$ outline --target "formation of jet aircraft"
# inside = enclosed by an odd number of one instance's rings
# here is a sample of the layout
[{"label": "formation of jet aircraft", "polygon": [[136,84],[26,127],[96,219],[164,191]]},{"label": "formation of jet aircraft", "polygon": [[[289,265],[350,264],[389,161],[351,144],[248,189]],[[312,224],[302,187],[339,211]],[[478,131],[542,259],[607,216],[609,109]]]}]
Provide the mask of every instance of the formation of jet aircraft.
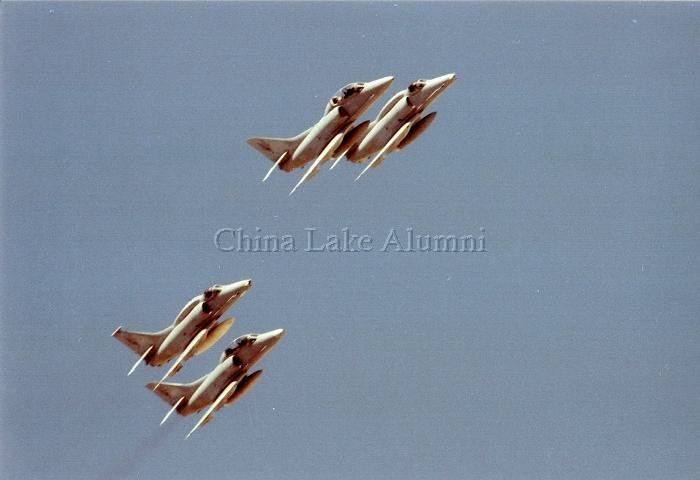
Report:
[{"label": "formation of jet aircraft", "polygon": [[147,388],[153,388],[157,395],[172,406],[161,422],[162,425],[175,410],[184,417],[208,407],[206,411],[188,434],[186,439],[196,430],[210,421],[214,413],[224,406],[235,402],[248,392],[261,375],[263,370],[257,370],[248,374],[251,367],[261,359],[271,348],[277,344],[284,334],[284,330],[279,329],[259,334],[252,333],[237,338],[222,354],[218,365],[209,373],[194,382],[187,384],[164,383],[160,384],[148,384]]},{"label": "formation of jet aircraft", "polygon": [[[129,376],[142,363],[158,368],[176,359],[160,380],[146,385],[171,407],[163,419],[161,425],[175,412],[184,417],[207,409],[186,437],[211,420],[214,414],[224,406],[234,403],[249,391],[262,375],[262,370],[249,371],[285,335],[282,329],[261,333],[251,333],[239,337],[225,349],[213,370],[192,383],[169,383],[164,380],[178,373],[192,356],[200,354],[212,347],[233,325],[234,317],[219,321],[226,311],[252,287],[252,281],[248,279],[226,285],[214,285],[192,299],[184,306],[171,325],[158,332],[133,332],[118,328],[111,334],[140,357],[128,372]],[[290,196],[302,184],[315,176],[323,164],[334,158],[332,170],[344,156],[350,162],[361,163],[371,158],[357,179],[371,168],[376,168],[388,154],[405,147],[417,139],[434,120],[437,112],[423,113],[454,81],[457,75],[449,74],[428,80],[417,80],[393,96],[382,108],[374,120],[354,124],[389,88],[394,79],[390,76],[367,82],[351,83],[342,88],[328,101],[321,119],[309,129],[292,138],[249,138],[248,143],[274,162],[262,181],[266,181],[274,170],[280,169],[288,172],[311,165],[291,191]]]},{"label": "formation of jet aircraft", "polygon": [[314,126],[292,138],[273,138],[255,137],[247,140],[250,145],[274,162],[262,181],[267,180],[273,171],[278,168],[288,172],[312,164],[290,192],[294,193],[301,184],[312,178],[318,173],[319,167],[331,159],[336,159],[330,168],[335,168],[342,156],[354,163],[361,163],[374,155],[372,159],[358,176],[356,180],[371,168],[377,168],[387,154],[405,147],[417,139],[429,126],[436,116],[436,111],[423,116],[423,112],[456,80],[456,74],[448,74],[428,80],[419,79],[411,83],[407,88],[396,93],[383,107],[374,121],[365,121],[357,125],[352,124],[390,87],[394,77],[385,77],[369,82],[352,83],[339,90],[327,103],[323,116]]},{"label": "formation of jet aircraft", "polygon": [[173,364],[159,381],[146,386],[172,406],[161,424],[175,411],[184,416],[209,408],[186,437],[187,438],[197,429],[210,421],[214,413],[224,406],[233,403],[248,392],[262,373],[262,369],[248,374],[250,368],[262,358],[282,337],[285,332],[281,329],[259,334],[251,333],[237,338],[222,354],[216,367],[209,373],[189,384],[165,383],[166,379],[176,374],[188,359],[209,349],[229,330],[234,321],[234,317],[218,322],[224,313],[252,287],[252,281],[248,279],[226,285],[214,285],[189,301],[176,317],[172,325],[158,332],[152,333],[127,331],[119,327],[111,334],[140,356],[129,372],[130,376],[141,362],[151,366],[162,366],[177,358]]}]

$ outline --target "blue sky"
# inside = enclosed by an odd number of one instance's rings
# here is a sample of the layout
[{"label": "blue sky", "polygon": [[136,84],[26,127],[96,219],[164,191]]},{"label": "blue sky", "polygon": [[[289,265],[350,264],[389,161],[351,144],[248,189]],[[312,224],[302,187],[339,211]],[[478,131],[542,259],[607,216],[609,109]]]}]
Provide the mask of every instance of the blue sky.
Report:
[{"label": "blue sky", "polygon": [[[3,478],[540,478],[565,479],[696,478],[700,470],[699,212],[699,11],[695,4],[254,3],[2,4],[2,311],[1,468]],[[231,311],[238,320],[224,341],[187,364],[174,380],[192,381],[213,367],[225,343],[241,333],[286,328],[286,337],[263,361],[264,376],[244,399],[186,441],[182,439],[198,417],[174,418],[158,426],[168,406],[143,387],[164,372],[145,367],[125,377],[136,356],[109,336],[115,327],[155,331],[170,323],[186,301],[210,285],[251,277],[255,286]],[[330,95],[346,83],[395,75],[391,92],[369,110],[373,117],[389,95],[416,79],[456,72],[460,79],[433,105],[439,116],[424,136],[355,183],[358,167],[344,162],[331,172],[324,170],[289,199],[287,194],[301,173],[276,172],[266,184],[259,182],[271,164],[244,142],[249,136],[293,136],[318,120]],[[413,253],[221,252],[212,242],[217,229],[238,228],[304,239],[305,227],[329,236],[346,228],[382,242],[393,227],[431,234],[486,234],[487,253]]]}]

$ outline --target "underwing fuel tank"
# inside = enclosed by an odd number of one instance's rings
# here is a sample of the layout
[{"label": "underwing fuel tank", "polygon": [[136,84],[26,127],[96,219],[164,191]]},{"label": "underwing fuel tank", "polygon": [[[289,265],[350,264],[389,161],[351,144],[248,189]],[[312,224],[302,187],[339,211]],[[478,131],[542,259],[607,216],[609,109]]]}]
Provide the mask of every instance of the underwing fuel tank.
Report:
[{"label": "underwing fuel tank", "polygon": [[234,394],[227,400],[226,404],[230,405],[234,403],[248,392],[261,377],[263,370],[258,370],[248,375],[241,380]]},{"label": "underwing fuel tank", "polygon": [[194,354],[197,355],[201,354],[215,344],[230,328],[235,320],[234,318],[230,318],[215,325],[209,329],[205,338],[195,349]]},{"label": "underwing fuel tank", "polygon": [[407,136],[398,144],[397,149],[401,149],[407,146],[417,139],[430,125],[434,120],[436,116],[437,112],[433,112],[428,115],[424,117],[412,126]]},{"label": "underwing fuel tank", "polygon": [[333,155],[335,157],[339,157],[358,143],[366,134],[369,129],[370,121],[364,121],[356,126],[345,135],[341,144],[335,151]]}]

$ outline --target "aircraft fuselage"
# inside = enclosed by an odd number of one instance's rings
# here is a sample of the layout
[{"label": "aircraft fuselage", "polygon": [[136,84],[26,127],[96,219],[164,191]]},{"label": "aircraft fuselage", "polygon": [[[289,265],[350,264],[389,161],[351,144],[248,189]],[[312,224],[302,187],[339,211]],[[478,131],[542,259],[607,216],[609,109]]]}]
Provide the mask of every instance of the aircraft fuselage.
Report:
[{"label": "aircraft fuselage", "polygon": [[229,357],[223,362],[218,365],[213,371],[209,373],[204,381],[196,390],[189,399],[186,405],[179,411],[183,415],[188,415],[199,411],[212,403],[224,388],[233,381],[240,380],[251,365],[235,365],[233,358]]},{"label": "aircraft fuselage", "polygon": [[200,302],[183,320],[178,323],[163,341],[159,347],[151,363],[157,366],[165,364],[185,349],[195,336],[201,331],[208,328],[222,315],[223,311],[219,311],[218,315],[204,312],[202,308],[203,302]]},{"label": "aircraft fuselage", "polygon": [[283,163],[285,170],[292,170],[300,167],[316,159],[325,147],[333,138],[337,134],[351,124],[354,120],[356,116],[347,116],[340,107],[335,107],[321,118],[312,128],[293,153],[291,158]]},{"label": "aircraft fuselage", "polygon": [[399,92],[401,97],[388,112],[373,122],[365,135],[356,146],[346,153],[347,159],[353,162],[361,162],[382,149],[406,123],[415,123],[423,112],[453,83],[456,77],[453,73],[429,80],[420,80],[413,83],[424,82],[421,90],[413,93],[408,89]]},{"label": "aircraft fuselage", "polygon": [[250,369],[254,365],[277,344],[284,334],[282,329],[272,331],[257,335],[258,341],[252,344],[236,349],[234,353],[228,355],[209,373],[183,406],[178,407],[178,412],[182,415],[188,415],[199,411],[213,403],[225,388],[234,381],[241,382]]},{"label": "aircraft fuselage", "polygon": [[216,298],[208,300],[201,296],[189,312],[182,318],[176,319],[174,326],[155,351],[148,359],[149,364],[159,366],[167,363],[186,349],[190,342],[202,331],[210,328],[250,287],[251,283],[249,279],[231,284],[218,287],[221,291]]},{"label": "aircraft fuselage", "polygon": [[423,111],[424,107],[419,109],[409,104],[406,96],[396,103],[392,109],[383,117],[378,120],[369,130],[363,139],[361,140],[356,149],[351,150],[347,155],[348,159],[354,162],[359,162],[366,159],[381,149],[396,133],[406,122],[412,120]]}]

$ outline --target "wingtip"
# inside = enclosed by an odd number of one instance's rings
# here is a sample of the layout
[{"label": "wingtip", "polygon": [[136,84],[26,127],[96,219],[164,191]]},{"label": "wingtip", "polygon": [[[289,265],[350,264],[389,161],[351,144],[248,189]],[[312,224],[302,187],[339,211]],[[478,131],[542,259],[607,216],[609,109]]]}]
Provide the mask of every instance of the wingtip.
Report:
[{"label": "wingtip", "polygon": [[113,337],[118,333],[121,331],[122,327],[123,326],[120,326],[112,332],[111,336],[113,336]]},{"label": "wingtip", "polygon": [[172,414],[172,413],[176,411],[181,402],[185,399],[185,396],[181,396],[178,400],[172,407],[165,416],[160,423],[161,426],[165,423]]},{"label": "wingtip", "polygon": [[295,192],[304,182],[304,177],[302,177],[302,178],[294,187],[290,192],[288,196],[290,196],[295,193]]},{"label": "wingtip", "polygon": [[143,354],[132,367],[127,376],[130,376],[141,363],[154,347],[155,346],[151,345],[145,350]]},{"label": "wingtip", "polygon": [[271,175],[274,170],[276,165],[275,165],[268,171],[262,180],[262,182],[266,182],[266,181]]},{"label": "wingtip", "polygon": [[342,158],[345,153],[344,153],[337,157],[337,158],[334,162],[329,169],[329,170],[333,170],[338,164]]},{"label": "wingtip", "polygon": [[168,371],[155,385],[152,389],[155,392],[160,385],[170,376],[170,371]]},{"label": "wingtip", "polygon": [[358,181],[372,166],[376,161],[376,157],[375,159],[371,160],[367,165],[360,173],[356,178],[355,181]]}]

